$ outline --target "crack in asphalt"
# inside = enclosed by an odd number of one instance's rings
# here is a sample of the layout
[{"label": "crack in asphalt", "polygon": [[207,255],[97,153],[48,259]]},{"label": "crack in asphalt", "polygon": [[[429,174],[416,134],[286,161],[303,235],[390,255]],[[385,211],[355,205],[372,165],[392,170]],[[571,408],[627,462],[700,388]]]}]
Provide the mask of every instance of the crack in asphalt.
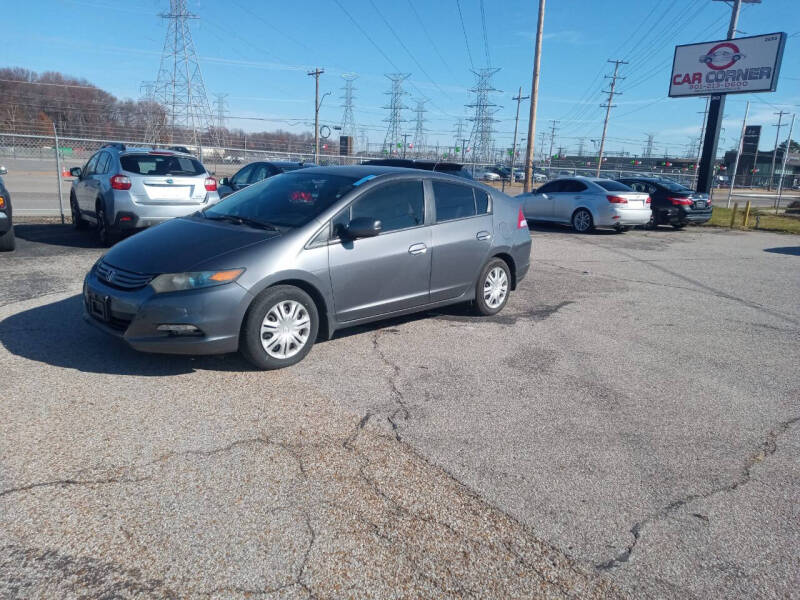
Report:
[{"label": "crack in asphalt", "polygon": [[[643,530],[648,524],[666,517],[681,508],[698,499],[706,499],[722,493],[728,493],[734,491],[751,480],[751,468],[775,453],[777,449],[777,439],[796,423],[800,422],[800,416],[779,423],[774,429],[769,431],[755,453],[751,454],[745,461],[738,478],[729,484],[714,488],[705,493],[699,494],[690,494],[670,503],[658,511],[635,523],[630,530],[633,540],[620,554],[608,560],[594,565],[597,570],[606,571],[623,565],[629,561],[639,541]],[[709,518],[693,514],[707,522]]]},{"label": "crack in asphalt", "polygon": [[39,488],[61,486],[84,486],[132,483],[137,483],[151,479],[151,476],[136,478],[115,478],[93,479],[80,480],[78,479],[65,479],[40,482],[12,488],[8,488],[4,490],[0,490],[0,497],[4,497],[16,493],[24,492]]},{"label": "crack in asphalt", "polygon": [[375,330],[372,341],[374,349],[382,363],[392,371],[392,375],[387,377],[387,382],[390,387],[390,399],[397,405],[395,409],[387,418],[397,441],[402,441],[400,433],[400,425],[399,420],[407,421],[410,417],[410,411],[405,401],[404,395],[399,389],[396,381],[400,374],[401,370],[397,364],[389,360],[379,344],[379,339],[384,330]]}]

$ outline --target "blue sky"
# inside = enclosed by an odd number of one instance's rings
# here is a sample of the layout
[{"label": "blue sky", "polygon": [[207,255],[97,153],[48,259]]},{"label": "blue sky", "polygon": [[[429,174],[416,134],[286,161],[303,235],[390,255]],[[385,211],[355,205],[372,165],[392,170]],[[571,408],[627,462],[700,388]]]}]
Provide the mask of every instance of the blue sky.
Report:
[{"label": "blue sky", "polygon": [[[426,129],[431,143],[451,144],[456,118],[467,116],[468,90],[474,82],[470,67],[497,66],[493,99],[499,106],[496,138],[499,146],[511,145],[515,104],[512,98],[520,86],[530,94],[536,1],[485,2],[488,54],[484,41],[479,0],[460,0],[467,37],[461,29],[456,0],[306,0],[296,3],[244,0],[189,0],[190,9],[199,15],[192,30],[208,93],[225,92],[231,117],[256,117],[275,121],[232,119],[227,124],[250,130],[281,128],[294,131],[311,130],[307,124],[313,117],[313,79],[305,75],[308,68],[324,67],[320,90],[334,92],[322,103],[321,120],[332,125],[341,122],[341,73],[357,72],[355,111],[356,124],[366,128],[371,142],[383,142],[388,84],[384,72],[409,72],[406,104],[412,107],[416,98],[428,97]],[[628,59],[611,116],[608,149],[641,152],[648,132],[654,134],[656,152],[682,153],[701,127],[704,99],[666,99],[673,45],[725,38],[730,11],[726,3],[713,0],[549,0],[546,12],[537,132],[549,127],[551,118],[559,120],[555,143],[574,153],[582,137],[587,151],[602,132],[603,76],[612,73],[607,58]],[[19,66],[37,71],[54,70],[86,79],[121,98],[140,96],[140,82],[156,78],[166,25],[157,15],[168,8],[168,0],[117,2],[110,0],[46,0],[24,3],[5,1],[3,66]],[[744,36],[785,30],[789,35],[777,93],[731,95],[728,99],[721,147],[736,145],[746,100],[752,100],[750,123],[765,125],[762,148],[774,144],[774,111],[800,112],[800,0],[765,0],[760,4],[745,5],[738,25]],[[520,129],[524,137],[527,124],[527,101],[521,110]]]}]

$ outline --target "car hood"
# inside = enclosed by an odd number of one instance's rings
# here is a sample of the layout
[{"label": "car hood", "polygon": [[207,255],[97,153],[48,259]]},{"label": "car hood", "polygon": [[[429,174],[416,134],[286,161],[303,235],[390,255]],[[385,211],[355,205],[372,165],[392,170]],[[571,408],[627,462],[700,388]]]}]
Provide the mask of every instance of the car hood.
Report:
[{"label": "car hood", "polygon": [[105,262],[119,268],[140,273],[154,274],[184,272],[192,270],[195,266],[225,254],[279,237],[279,233],[198,218],[176,218],[154,227],[149,228],[113,246],[104,257]]}]

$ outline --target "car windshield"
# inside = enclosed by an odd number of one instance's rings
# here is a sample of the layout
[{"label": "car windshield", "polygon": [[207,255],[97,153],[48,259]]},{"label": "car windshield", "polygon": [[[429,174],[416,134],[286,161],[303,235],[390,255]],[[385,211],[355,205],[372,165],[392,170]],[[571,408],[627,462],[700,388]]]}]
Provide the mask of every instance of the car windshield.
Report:
[{"label": "car windshield", "polygon": [[146,154],[121,155],[120,162],[123,170],[131,173],[143,175],[172,175],[197,176],[205,173],[205,169],[199,161],[191,157],[168,155]]},{"label": "car windshield", "polygon": [[305,225],[351,190],[357,179],[353,177],[323,173],[310,173],[304,170],[297,170],[290,173],[284,173],[261,181],[231,195],[202,212],[208,218],[237,217],[244,220],[277,226],[294,228]]},{"label": "car windshield", "polygon": [[622,183],[616,181],[610,180],[595,180],[595,183],[603,188],[608,191],[634,191],[630,187]]}]

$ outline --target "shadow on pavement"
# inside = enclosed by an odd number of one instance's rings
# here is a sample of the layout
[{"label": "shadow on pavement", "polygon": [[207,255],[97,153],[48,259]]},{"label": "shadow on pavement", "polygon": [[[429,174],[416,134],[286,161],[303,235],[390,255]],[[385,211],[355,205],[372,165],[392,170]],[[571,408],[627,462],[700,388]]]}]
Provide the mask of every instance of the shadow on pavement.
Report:
[{"label": "shadow on pavement", "polygon": [[607,236],[622,235],[612,228],[594,228],[591,232],[585,233],[578,233],[572,230],[570,226],[553,223],[528,221],[529,230],[533,232],[546,234],[551,233],[565,233],[577,235],[592,236]]},{"label": "shadow on pavement", "polygon": [[73,248],[101,248],[96,232],[90,228],[80,231],[74,229],[72,225],[52,224],[35,224],[15,223],[14,227],[16,237],[31,242]]},{"label": "shadow on pavement", "polygon": [[234,371],[253,371],[252,367],[236,354],[198,357],[147,354],[134,351],[123,342],[96,330],[82,320],[82,296],[76,295],[69,298],[18,313],[0,321],[0,342],[11,354],[55,366],[93,373],[146,376],[166,376],[190,373],[196,370]]},{"label": "shadow on pavement", "polygon": [[790,247],[782,247],[768,248],[764,250],[765,252],[781,254],[797,256],[800,256],[800,246]]}]

